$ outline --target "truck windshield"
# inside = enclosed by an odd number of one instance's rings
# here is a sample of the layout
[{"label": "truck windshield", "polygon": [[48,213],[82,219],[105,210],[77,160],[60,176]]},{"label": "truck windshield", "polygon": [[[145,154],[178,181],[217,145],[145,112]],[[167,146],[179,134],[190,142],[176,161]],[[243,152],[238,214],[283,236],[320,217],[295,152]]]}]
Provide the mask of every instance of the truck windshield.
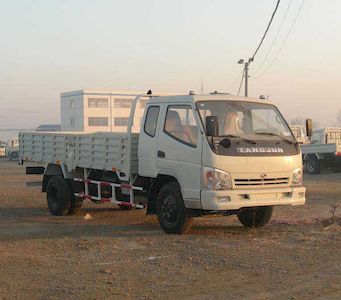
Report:
[{"label": "truck windshield", "polygon": [[245,139],[258,140],[287,140],[292,142],[296,142],[288,126],[279,112],[276,107],[270,104],[241,101],[199,101],[197,104],[197,108],[200,114],[204,129],[206,116],[217,116],[219,125],[219,136],[238,136]]}]

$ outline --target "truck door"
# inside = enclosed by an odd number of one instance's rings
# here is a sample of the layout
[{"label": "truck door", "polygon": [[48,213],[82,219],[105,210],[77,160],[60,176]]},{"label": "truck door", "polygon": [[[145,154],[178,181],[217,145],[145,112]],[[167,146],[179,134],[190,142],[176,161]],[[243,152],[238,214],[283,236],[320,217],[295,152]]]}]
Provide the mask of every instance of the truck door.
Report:
[{"label": "truck door", "polygon": [[168,105],[163,115],[163,119],[160,125],[157,156],[157,165],[159,172],[174,176],[178,180],[181,187],[184,200],[187,207],[196,208],[200,208],[201,171],[202,138],[198,126],[198,120],[191,105],[175,105]]},{"label": "truck door", "polygon": [[145,115],[144,123],[141,127],[140,131],[138,151],[139,161],[139,175],[149,177],[156,178],[158,174],[156,165],[157,157],[157,143],[158,141],[157,136],[159,119],[160,107],[159,105],[152,105],[147,108]]}]

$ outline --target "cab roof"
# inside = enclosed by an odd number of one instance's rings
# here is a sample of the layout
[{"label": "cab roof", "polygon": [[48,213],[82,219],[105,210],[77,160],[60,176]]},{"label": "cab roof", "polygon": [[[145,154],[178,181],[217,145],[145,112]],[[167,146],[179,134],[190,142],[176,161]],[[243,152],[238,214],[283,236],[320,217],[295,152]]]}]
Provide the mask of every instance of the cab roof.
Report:
[{"label": "cab roof", "polygon": [[215,94],[199,95],[183,95],[161,96],[155,96],[150,98],[149,103],[163,103],[165,102],[170,103],[168,102],[175,103],[194,103],[200,101],[241,101],[248,102],[263,103],[270,104],[272,103],[268,100],[264,99],[260,99],[249,97],[238,96],[229,94],[225,94],[213,93]]}]

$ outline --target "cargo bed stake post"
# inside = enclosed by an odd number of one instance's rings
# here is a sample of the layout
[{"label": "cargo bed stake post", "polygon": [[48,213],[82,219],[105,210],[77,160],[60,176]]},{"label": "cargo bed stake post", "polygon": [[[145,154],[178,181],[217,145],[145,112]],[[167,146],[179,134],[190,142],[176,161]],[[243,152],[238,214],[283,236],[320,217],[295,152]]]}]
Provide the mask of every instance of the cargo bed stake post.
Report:
[{"label": "cargo bed stake post", "polygon": [[116,200],[115,190],[115,186],[113,185],[111,185],[112,193],[111,202],[113,203],[118,200]]},{"label": "cargo bed stake post", "polygon": [[[132,128],[134,123],[134,119],[136,107],[137,104],[144,95],[145,97],[145,94],[141,94],[141,95],[136,96],[133,101],[132,104],[128,121],[128,126],[127,130],[128,136],[128,158],[129,164],[128,168],[129,172],[129,183],[132,188],[133,182],[131,167],[131,156],[132,140],[132,136],[131,138],[132,132]],[[133,203],[133,191],[134,190],[130,189],[130,203]]]},{"label": "cargo bed stake post", "polygon": [[[88,184],[86,180],[84,183],[84,190],[86,195],[90,194],[89,193]],[[83,170],[84,174],[84,178],[85,180],[88,179],[87,169],[85,167]]]}]

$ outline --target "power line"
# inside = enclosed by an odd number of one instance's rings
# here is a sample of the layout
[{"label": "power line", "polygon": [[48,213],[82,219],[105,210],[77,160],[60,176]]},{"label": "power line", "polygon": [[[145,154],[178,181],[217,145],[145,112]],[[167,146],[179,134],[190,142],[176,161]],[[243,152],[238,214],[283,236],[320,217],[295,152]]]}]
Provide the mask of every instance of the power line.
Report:
[{"label": "power line", "polygon": [[268,66],[259,76],[258,76],[254,78],[258,78],[262,76],[269,70],[280,54],[291,32],[295,25],[299,15],[301,11],[304,4],[305,0],[302,0],[302,2],[297,13],[289,30],[284,40],[279,49],[279,50],[271,62]]},{"label": "power line", "polygon": [[244,75],[244,70],[243,68],[242,75],[240,83],[237,94],[239,96],[243,81]]},{"label": "power line", "polygon": [[270,54],[276,42],[280,32],[281,32],[283,25],[289,10],[291,6],[293,0],[290,0],[289,4],[288,4],[287,8],[283,17],[280,25],[276,33],[276,35],[273,41],[272,42],[270,47],[261,64],[258,68],[252,75],[253,76],[255,76],[262,68]]},{"label": "power line", "polygon": [[276,13],[278,9],[280,2],[280,0],[278,0],[276,4],[276,6],[273,12],[269,22],[263,35],[261,40],[252,57],[245,61],[242,59],[241,58],[238,62],[238,64],[243,64],[244,66],[244,70],[243,74],[239,88],[238,94],[239,94],[242,84],[243,78],[245,78],[245,95],[247,98],[248,94],[248,82],[249,74],[248,76],[249,67],[250,63],[254,61],[254,59],[262,44],[268,32],[273,20]]},{"label": "power line", "polygon": [[245,69],[243,69],[242,76],[241,80],[240,78],[240,82],[239,86],[237,96],[239,96],[240,90],[242,88],[244,76]]},{"label": "power line", "polygon": [[275,15],[279,5],[280,1],[281,0],[278,0],[275,8],[272,14],[271,18],[269,22],[262,38],[260,42],[253,55],[250,59],[250,62],[253,61],[264,40],[270,27]]}]

